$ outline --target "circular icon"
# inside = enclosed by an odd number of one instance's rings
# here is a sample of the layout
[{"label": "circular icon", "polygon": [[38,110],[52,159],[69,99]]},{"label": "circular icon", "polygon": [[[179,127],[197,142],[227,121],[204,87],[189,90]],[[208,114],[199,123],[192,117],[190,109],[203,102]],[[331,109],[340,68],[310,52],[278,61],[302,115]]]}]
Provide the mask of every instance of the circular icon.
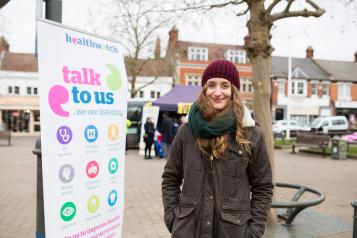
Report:
[{"label": "circular icon", "polygon": [[65,164],[61,166],[59,172],[59,177],[60,181],[64,183],[68,183],[73,180],[73,178],[75,174],[73,166],[69,164]]},{"label": "circular icon", "polygon": [[113,190],[109,193],[108,198],[108,203],[110,206],[114,206],[115,205],[117,201],[118,195],[116,190]]},{"label": "circular icon", "polygon": [[96,212],[99,207],[99,197],[95,195],[94,195],[90,197],[87,203],[87,208],[90,213],[92,213]]},{"label": "circular icon", "polygon": [[67,203],[63,204],[60,212],[60,217],[61,215],[62,220],[67,222],[72,220],[74,217],[76,213],[76,206],[71,202],[65,202]]},{"label": "circular icon", "polygon": [[114,141],[118,139],[119,134],[119,130],[117,126],[113,124],[114,125],[110,125],[108,128],[108,133],[107,131],[108,137],[111,141]]},{"label": "circular icon", "polygon": [[114,157],[109,161],[108,165],[108,169],[111,174],[114,174],[118,169],[118,160]]},{"label": "circular icon", "polygon": [[99,164],[95,161],[91,161],[87,164],[86,168],[86,172],[88,176],[88,177],[93,178],[94,178],[98,175],[99,171]]},{"label": "circular icon", "polygon": [[62,126],[58,128],[57,133],[57,139],[59,143],[63,144],[67,144],[71,142],[72,138],[72,132],[70,128],[66,126]]},{"label": "circular icon", "polygon": [[86,140],[91,143],[97,140],[98,136],[98,131],[96,127],[92,125],[90,125],[86,127],[84,134]]}]

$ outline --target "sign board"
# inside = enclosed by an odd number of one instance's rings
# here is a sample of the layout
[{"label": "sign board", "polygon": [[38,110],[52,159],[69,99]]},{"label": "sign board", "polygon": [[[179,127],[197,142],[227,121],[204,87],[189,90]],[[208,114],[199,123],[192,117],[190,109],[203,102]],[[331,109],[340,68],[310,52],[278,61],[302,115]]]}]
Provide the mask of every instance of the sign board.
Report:
[{"label": "sign board", "polygon": [[85,237],[121,237],[124,203],[125,134],[127,82],[123,56],[118,43],[93,35],[69,28],[59,24],[43,20],[37,20],[38,63],[39,67],[40,91],[41,132],[45,224],[46,238],[60,237],[64,238]]}]

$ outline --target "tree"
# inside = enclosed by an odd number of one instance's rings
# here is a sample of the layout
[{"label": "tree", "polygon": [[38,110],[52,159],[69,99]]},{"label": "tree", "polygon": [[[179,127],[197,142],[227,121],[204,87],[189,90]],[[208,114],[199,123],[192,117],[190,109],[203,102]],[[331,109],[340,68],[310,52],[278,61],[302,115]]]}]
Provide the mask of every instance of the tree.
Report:
[{"label": "tree", "polygon": [[[125,61],[128,72],[130,87],[129,91],[132,98],[143,88],[150,84],[154,83],[159,77],[157,76],[152,80],[146,83],[139,88],[136,86],[138,78],[141,74],[149,62],[153,60],[148,56],[153,54],[152,51],[159,30],[173,24],[172,22],[173,18],[171,16],[159,14],[158,10],[163,6],[161,2],[156,2],[137,0],[110,0],[110,3],[102,4],[100,8],[97,6],[91,8],[95,9],[101,9],[102,15],[106,16],[100,24],[100,28],[96,31],[105,31],[101,34],[107,35],[117,40],[123,47],[126,51],[126,59]],[[155,59],[160,59],[160,53],[155,52]],[[103,25],[106,26],[103,30]]]}]

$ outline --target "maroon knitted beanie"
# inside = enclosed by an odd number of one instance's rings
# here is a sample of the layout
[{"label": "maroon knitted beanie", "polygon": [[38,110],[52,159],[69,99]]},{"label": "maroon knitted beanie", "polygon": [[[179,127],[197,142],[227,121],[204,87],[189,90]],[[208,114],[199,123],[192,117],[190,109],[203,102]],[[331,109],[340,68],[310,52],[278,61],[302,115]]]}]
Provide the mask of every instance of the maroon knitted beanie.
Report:
[{"label": "maroon knitted beanie", "polygon": [[227,60],[216,60],[214,61],[208,65],[203,74],[201,83],[202,87],[204,86],[209,79],[214,78],[223,78],[229,80],[232,84],[238,88],[239,91],[240,87],[240,82],[239,73],[235,65],[229,61]]}]

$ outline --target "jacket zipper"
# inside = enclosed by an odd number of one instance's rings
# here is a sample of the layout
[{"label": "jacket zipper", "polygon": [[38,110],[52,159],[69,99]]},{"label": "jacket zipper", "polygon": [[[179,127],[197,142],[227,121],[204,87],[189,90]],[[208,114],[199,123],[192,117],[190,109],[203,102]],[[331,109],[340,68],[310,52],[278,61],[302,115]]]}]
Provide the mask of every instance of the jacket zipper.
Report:
[{"label": "jacket zipper", "polygon": [[213,155],[210,155],[210,172],[212,175],[213,169]]}]

